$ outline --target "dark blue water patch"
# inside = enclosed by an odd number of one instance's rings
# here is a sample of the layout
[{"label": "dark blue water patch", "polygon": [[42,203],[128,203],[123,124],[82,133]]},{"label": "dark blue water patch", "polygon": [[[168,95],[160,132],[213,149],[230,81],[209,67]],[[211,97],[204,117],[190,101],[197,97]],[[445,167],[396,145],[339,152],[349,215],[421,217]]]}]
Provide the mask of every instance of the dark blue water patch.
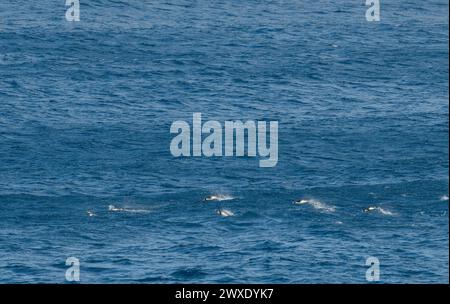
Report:
[{"label": "dark blue water patch", "polygon": [[204,275],[205,277],[206,273],[202,271],[202,269],[198,267],[193,267],[195,268],[182,268],[170,274],[174,277],[174,278],[184,280],[201,279]]}]

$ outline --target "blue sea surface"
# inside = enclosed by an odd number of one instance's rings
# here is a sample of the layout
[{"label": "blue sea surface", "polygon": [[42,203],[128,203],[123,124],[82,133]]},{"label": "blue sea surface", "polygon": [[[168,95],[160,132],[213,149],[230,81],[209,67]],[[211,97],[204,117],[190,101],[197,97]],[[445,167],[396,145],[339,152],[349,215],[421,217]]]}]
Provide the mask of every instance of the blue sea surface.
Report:
[{"label": "blue sea surface", "polygon": [[[66,258],[79,258],[81,283],[366,283],[367,257],[380,259],[380,283],[449,283],[449,103],[448,0],[381,1],[381,22],[367,22],[365,1],[261,0],[173,0],[81,1],[80,22],[66,22],[64,1],[34,1],[0,0],[0,283],[66,283]],[[205,120],[279,120],[279,161],[274,168],[260,168],[258,157],[172,157],[170,126],[176,119],[191,122],[193,112],[201,112]],[[233,200],[203,201],[208,195],[227,195]],[[231,210],[235,216],[220,217],[217,208]],[[307,204],[292,204],[297,199],[308,200]]]}]

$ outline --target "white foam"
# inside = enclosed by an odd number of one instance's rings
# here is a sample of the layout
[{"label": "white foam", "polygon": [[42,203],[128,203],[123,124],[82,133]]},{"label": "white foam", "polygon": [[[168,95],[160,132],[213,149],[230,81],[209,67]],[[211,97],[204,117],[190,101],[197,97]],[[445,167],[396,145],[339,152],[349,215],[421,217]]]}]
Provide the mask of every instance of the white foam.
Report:
[{"label": "white foam", "polygon": [[219,194],[215,195],[211,195],[205,198],[204,200],[207,201],[224,201],[231,200],[235,199],[235,197],[228,195]]},{"label": "white foam", "polygon": [[120,208],[116,207],[113,205],[109,205],[108,208],[109,211],[116,212],[122,212],[139,213],[149,213],[150,211],[151,210],[143,209],[138,209],[124,208]]},{"label": "white foam", "polygon": [[118,208],[113,205],[109,205],[108,208],[109,211],[123,211],[123,208]]},{"label": "white foam", "polygon": [[316,209],[321,210],[323,210],[329,212],[333,212],[335,211],[335,207],[334,206],[330,206],[324,203],[314,199],[303,199],[293,202],[298,205],[308,204],[309,205]]},{"label": "white foam", "polygon": [[448,195],[444,195],[439,199],[442,201],[448,201],[449,200],[449,196]]}]

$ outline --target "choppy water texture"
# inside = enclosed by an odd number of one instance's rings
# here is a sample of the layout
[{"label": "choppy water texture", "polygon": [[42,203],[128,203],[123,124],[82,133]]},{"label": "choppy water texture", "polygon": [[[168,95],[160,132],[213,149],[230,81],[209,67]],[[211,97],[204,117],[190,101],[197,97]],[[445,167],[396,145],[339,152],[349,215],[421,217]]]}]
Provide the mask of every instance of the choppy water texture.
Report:
[{"label": "choppy water texture", "polygon": [[[76,256],[81,262],[81,282],[119,283],[126,282],[261,282],[266,283],[365,282],[366,257],[376,256],[381,262],[381,282],[448,282],[448,2],[444,0],[426,1],[382,1],[381,22],[366,22],[364,1],[223,1],[105,1],[81,1],[81,22],[66,23],[64,1],[32,1],[0,0],[0,282],[65,282],[66,258]],[[256,158],[173,158],[169,152],[171,122],[192,119],[192,112],[202,112],[205,119],[226,120],[280,120],[280,157],[276,168],[259,168]],[[235,199],[203,201],[208,195],[226,195]],[[230,211],[234,216],[219,216],[217,209]]]}]

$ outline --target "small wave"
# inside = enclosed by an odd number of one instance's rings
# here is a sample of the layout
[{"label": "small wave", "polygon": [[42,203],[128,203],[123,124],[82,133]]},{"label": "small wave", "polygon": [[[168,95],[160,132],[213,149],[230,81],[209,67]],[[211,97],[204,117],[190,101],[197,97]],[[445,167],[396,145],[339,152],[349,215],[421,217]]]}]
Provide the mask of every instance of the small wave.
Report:
[{"label": "small wave", "polygon": [[334,206],[330,206],[324,203],[314,199],[300,199],[302,200],[295,201],[294,204],[299,205],[301,205],[306,204],[311,206],[316,209],[321,210],[323,210],[329,212],[333,212],[335,211],[335,207]]},{"label": "small wave", "polygon": [[109,205],[108,208],[109,211],[114,212],[122,212],[139,213],[149,213],[150,211],[151,210],[143,209],[139,209],[123,208],[119,208],[113,205]]},{"label": "small wave", "polygon": [[223,201],[232,200],[236,198],[234,197],[229,195],[225,195],[219,194],[217,195],[212,195],[208,196],[203,200],[206,201]]},{"label": "small wave", "polygon": [[87,214],[89,217],[93,217],[97,215],[92,211],[89,211],[88,209]]},{"label": "small wave", "polygon": [[445,195],[441,196],[440,200],[443,201],[448,201],[449,200],[449,196],[448,195]]}]

